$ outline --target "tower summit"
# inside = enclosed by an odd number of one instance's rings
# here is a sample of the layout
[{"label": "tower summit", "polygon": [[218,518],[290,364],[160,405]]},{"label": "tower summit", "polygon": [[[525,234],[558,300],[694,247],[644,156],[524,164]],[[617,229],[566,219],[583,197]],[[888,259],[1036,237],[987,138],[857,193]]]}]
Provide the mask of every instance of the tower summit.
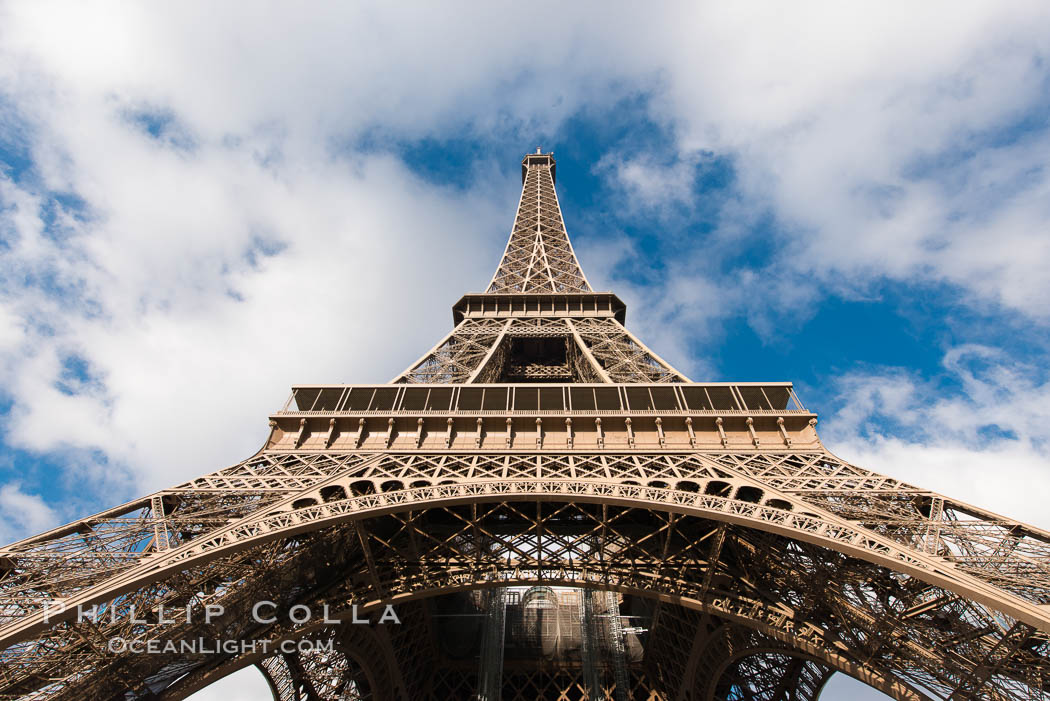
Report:
[{"label": "tower summit", "polygon": [[816,431],[816,416],[802,405],[789,382],[691,382],[626,330],[624,304],[613,293],[592,291],[568,239],[555,190],[555,159],[539,149],[522,160],[522,193],[506,249],[486,291],[465,295],[453,308],[453,330],[389,384],[295,386],[286,405],[269,417],[269,435],[258,453],[235,465],[16,543],[0,550],[0,699],[180,699],[245,666],[256,665],[280,701],[375,699],[398,701],[556,701],[815,700],[831,673],[846,673],[898,699],[1050,698],[1050,533],[847,463],[825,449]]},{"label": "tower summit", "polygon": [[688,380],[624,328],[625,306],[614,294],[593,292],[571,247],[554,186],[555,161],[552,154],[527,154],[522,162],[522,192],[506,249],[485,294],[467,294],[453,307],[455,329],[395,381],[399,383],[436,383],[580,382],[584,383],[683,382]]},{"label": "tower summit", "polygon": [[545,292],[591,292],[590,287],[580,267],[566,232],[555,189],[555,162],[552,154],[540,154],[537,148],[537,154],[526,155],[522,162],[522,194],[507,248],[487,291],[491,293],[504,292],[534,293]]}]

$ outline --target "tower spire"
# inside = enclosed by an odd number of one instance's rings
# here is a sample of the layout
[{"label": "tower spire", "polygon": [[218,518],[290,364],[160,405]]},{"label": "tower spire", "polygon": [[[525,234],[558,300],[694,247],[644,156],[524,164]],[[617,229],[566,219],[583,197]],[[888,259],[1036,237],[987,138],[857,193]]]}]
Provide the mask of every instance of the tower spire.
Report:
[{"label": "tower spire", "polygon": [[537,153],[526,155],[522,162],[522,191],[511,234],[504,254],[487,290],[490,293],[515,293],[590,292],[591,288],[577,260],[566,231],[555,188],[555,161],[552,153],[543,154],[537,147]]},{"label": "tower spire", "polygon": [[465,295],[453,308],[454,330],[392,382],[399,383],[506,383],[510,382],[657,383],[689,382],[685,376],[653,352],[623,326],[625,306],[613,293],[594,293],[577,260],[567,235],[555,189],[555,163],[552,153],[527,154],[522,161],[522,193],[506,251],[486,293]]}]

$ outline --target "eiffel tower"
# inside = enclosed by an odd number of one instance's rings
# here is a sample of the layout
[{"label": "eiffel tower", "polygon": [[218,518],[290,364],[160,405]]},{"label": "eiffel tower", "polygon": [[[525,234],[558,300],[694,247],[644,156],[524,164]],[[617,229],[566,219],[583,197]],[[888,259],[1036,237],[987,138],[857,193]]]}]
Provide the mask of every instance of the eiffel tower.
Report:
[{"label": "eiffel tower", "polygon": [[[265,446],[243,462],[8,546],[0,552],[0,699],[181,699],[246,666],[256,665],[279,701],[349,700],[656,701],[816,699],[830,675],[843,672],[897,699],[1050,699],[1050,533],[847,463],[822,446],[816,422],[787,382],[693,383],[625,329],[625,306],[614,294],[592,291],[568,239],[555,190],[555,159],[539,150],[522,160],[522,192],[507,249],[485,293],[467,294],[453,306],[454,329],[390,384],[295,386],[286,405],[271,416]],[[214,648],[169,649],[191,641],[215,641]]]}]

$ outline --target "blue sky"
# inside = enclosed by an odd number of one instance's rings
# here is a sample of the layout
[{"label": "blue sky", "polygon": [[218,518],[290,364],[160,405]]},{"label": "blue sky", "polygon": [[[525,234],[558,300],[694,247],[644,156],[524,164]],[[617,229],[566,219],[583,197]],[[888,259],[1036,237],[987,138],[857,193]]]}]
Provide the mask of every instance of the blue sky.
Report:
[{"label": "blue sky", "polygon": [[526,8],[291,8],[263,4],[157,8],[40,3],[0,4],[0,536],[8,541],[237,461],[259,448],[271,412],[294,382],[386,382],[450,329],[450,305],[464,292],[484,289],[506,241],[518,196],[520,155],[541,145],[558,159],[558,190],[569,232],[590,282],[626,299],[631,330],[695,380],[792,380],[806,405],[820,413],[824,442],[845,459],[1046,527],[1050,425],[1050,235],[1050,90],[1050,9],[1038,2],[885,4],[667,5],[660,10],[534,4]]}]

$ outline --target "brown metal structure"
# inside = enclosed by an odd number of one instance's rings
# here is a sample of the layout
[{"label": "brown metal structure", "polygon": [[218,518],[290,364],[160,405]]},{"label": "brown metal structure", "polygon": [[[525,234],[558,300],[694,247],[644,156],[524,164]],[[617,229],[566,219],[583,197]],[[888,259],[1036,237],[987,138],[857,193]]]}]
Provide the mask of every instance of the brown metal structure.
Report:
[{"label": "brown metal structure", "polygon": [[[828,452],[789,383],[692,383],[625,329],[625,305],[613,294],[592,292],[569,242],[555,193],[555,159],[538,151],[524,157],[522,195],[507,249],[486,293],[465,295],[453,308],[454,330],[389,385],[296,386],[287,405],[270,417],[270,434],[261,451],[241,463],[6,547],[0,554],[0,697],[7,699],[180,699],[246,665],[258,665],[280,701],[355,699],[615,700],[816,699],[830,674],[842,671],[898,699],[1046,699],[1050,692],[1050,533],[847,463]],[[237,650],[147,653],[110,649],[116,638],[132,641],[244,640]],[[258,641],[328,642],[328,648],[303,646],[274,654],[258,650]],[[265,622],[250,615],[259,601],[274,602]],[[377,623],[390,604],[401,625]],[[208,621],[208,606],[225,614]]]}]

